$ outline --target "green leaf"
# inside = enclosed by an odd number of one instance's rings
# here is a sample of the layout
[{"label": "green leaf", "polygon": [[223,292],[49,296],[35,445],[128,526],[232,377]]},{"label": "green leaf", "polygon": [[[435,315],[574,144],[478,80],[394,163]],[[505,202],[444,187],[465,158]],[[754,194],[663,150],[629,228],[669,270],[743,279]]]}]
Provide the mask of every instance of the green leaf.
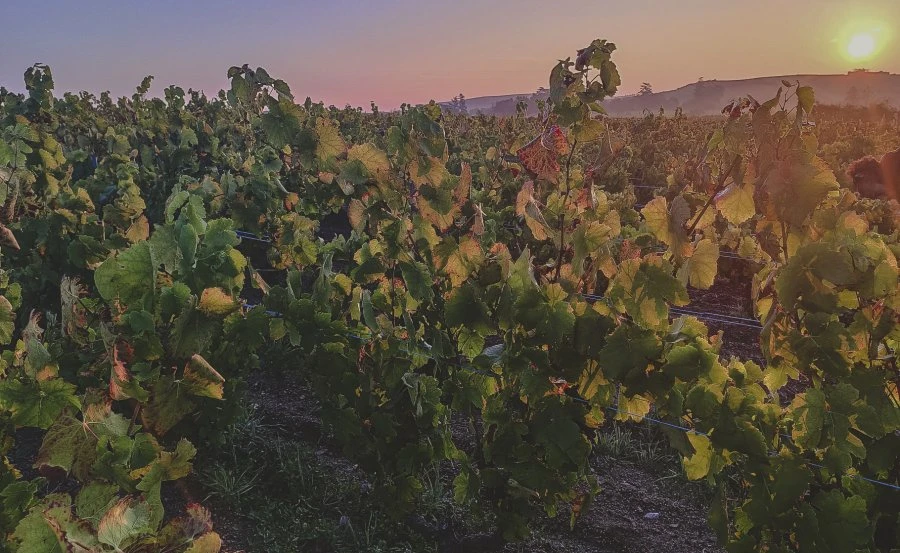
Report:
[{"label": "green leaf", "polygon": [[36,467],[44,469],[53,467],[62,469],[67,473],[71,471],[79,454],[84,453],[93,454],[93,444],[89,444],[90,452],[84,449],[85,440],[87,432],[80,422],[73,417],[61,417],[48,429],[43,438],[42,444],[34,463]]},{"label": "green leaf", "polygon": [[574,136],[580,144],[582,144],[596,140],[601,137],[606,129],[605,125],[599,120],[587,117],[574,126]]},{"label": "green leaf", "polygon": [[579,274],[583,269],[583,263],[586,258],[594,253],[609,240],[612,229],[607,225],[596,222],[587,222],[579,225],[574,232],[572,236],[572,241],[574,252],[572,264],[575,274]]},{"label": "green leaf", "polygon": [[427,267],[422,263],[413,261],[411,262],[401,262],[399,265],[403,279],[412,297],[418,301],[423,302],[427,302],[431,300],[433,296],[432,281],[431,275]]},{"label": "green leaf", "polygon": [[822,391],[818,389],[812,388],[803,393],[797,395],[794,399],[791,406],[794,414],[791,435],[796,444],[806,449],[815,450],[818,446],[821,439],[826,410],[825,397]]},{"label": "green leaf", "polygon": [[632,372],[643,375],[646,367],[651,360],[655,360],[661,353],[662,345],[653,331],[629,325],[621,325],[608,337],[606,346],[599,352],[598,361],[608,380],[624,380],[627,375]]},{"label": "green leaf", "polygon": [[32,481],[18,480],[7,485],[0,493],[4,515],[15,513],[14,517],[21,516],[33,503],[38,493],[38,490],[43,484],[39,478]]},{"label": "green leaf", "polygon": [[445,318],[447,325],[451,328],[466,327],[470,330],[486,336],[491,332],[492,324],[487,308],[484,303],[477,295],[475,288],[471,284],[467,283],[460,287],[454,289],[445,305]]},{"label": "green leaf", "polygon": [[485,339],[482,335],[464,326],[460,330],[458,337],[458,343],[460,352],[471,360],[480,355],[484,349]]},{"label": "green leaf", "polygon": [[109,510],[118,499],[119,486],[114,484],[108,484],[101,481],[94,481],[85,485],[79,492],[76,498],[75,503],[76,513],[78,517],[90,521],[95,524],[99,523],[101,516]]},{"label": "green leaf", "polygon": [[117,299],[127,306],[142,304],[154,296],[156,289],[156,266],[149,243],[145,241],[136,244],[103,262],[96,270],[94,276],[97,288],[103,298],[109,302]]},{"label": "green leaf", "polygon": [[268,102],[269,111],[261,116],[261,126],[269,139],[269,143],[274,147],[280,149],[295,142],[299,134],[303,131],[302,122],[306,116],[301,108],[285,97],[277,102]]},{"label": "green leaf", "polygon": [[763,381],[767,389],[774,394],[787,383],[790,378],[799,378],[799,370],[795,367],[785,362],[778,363],[769,363],[764,370],[764,377]]},{"label": "green leaf", "polygon": [[[18,523],[12,536],[19,543],[15,553],[66,553],[68,548],[48,521],[53,521],[51,514],[64,513],[70,509],[70,498],[63,494],[54,494],[44,499],[41,505],[34,509]],[[42,507],[47,508],[46,512]]]},{"label": "green leaf", "polygon": [[471,472],[462,472],[453,480],[454,496],[454,500],[459,504],[463,504],[469,499],[475,497],[478,491],[480,482],[476,474]]},{"label": "green leaf", "polygon": [[189,399],[187,394],[180,390],[173,377],[169,376],[164,376],[159,378],[153,388],[150,401],[144,408],[142,412],[142,419],[145,425],[149,426],[156,434],[161,436],[165,434],[186,416],[194,410],[195,406]]},{"label": "green leaf", "polygon": [[660,328],[668,323],[669,304],[684,305],[690,300],[684,285],[673,276],[670,264],[657,257],[648,257],[644,259],[628,259],[622,262],[618,272],[611,283],[607,296],[614,301],[620,310],[627,313],[638,322],[652,328]]},{"label": "green leaf", "polygon": [[62,411],[67,407],[80,408],[80,402],[75,394],[77,389],[75,385],[59,379],[23,382],[15,379],[10,379],[0,382],[0,406],[11,411],[13,420],[17,425],[37,427],[45,429],[50,427]]},{"label": "green leaf", "polygon": [[821,492],[812,499],[812,505],[816,509],[822,541],[830,546],[830,550],[836,552],[851,552],[858,551],[868,543],[876,526],[870,522],[867,512],[866,500],[862,496],[856,495],[846,497],[838,490],[833,489],[826,492]]},{"label": "green leaf", "polygon": [[531,424],[534,440],[544,448],[547,462],[550,466],[561,469],[579,467],[585,463],[590,452],[590,445],[576,421],[583,419],[583,414],[571,404],[564,404],[556,400],[547,400],[539,406]]},{"label": "green leaf", "polygon": [[809,469],[801,460],[789,459],[784,459],[777,468],[774,478],[772,505],[776,513],[784,512],[792,507],[798,499],[804,496],[808,489],[813,476]]}]

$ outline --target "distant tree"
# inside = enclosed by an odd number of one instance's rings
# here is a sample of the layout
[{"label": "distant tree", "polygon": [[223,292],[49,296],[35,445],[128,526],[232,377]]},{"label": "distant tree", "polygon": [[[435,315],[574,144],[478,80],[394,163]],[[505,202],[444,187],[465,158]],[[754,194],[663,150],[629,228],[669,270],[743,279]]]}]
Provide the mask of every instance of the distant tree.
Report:
[{"label": "distant tree", "polygon": [[465,96],[461,93],[456,96],[452,98],[450,105],[452,110],[456,113],[468,113]]},{"label": "distant tree", "polygon": [[516,96],[516,105],[515,107],[517,115],[523,116],[523,117],[527,115],[529,104],[527,96]]},{"label": "distant tree", "polygon": [[648,95],[653,93],[652,86],[651,84],[647,82],[643,82],[639,90],[639,95]]}]

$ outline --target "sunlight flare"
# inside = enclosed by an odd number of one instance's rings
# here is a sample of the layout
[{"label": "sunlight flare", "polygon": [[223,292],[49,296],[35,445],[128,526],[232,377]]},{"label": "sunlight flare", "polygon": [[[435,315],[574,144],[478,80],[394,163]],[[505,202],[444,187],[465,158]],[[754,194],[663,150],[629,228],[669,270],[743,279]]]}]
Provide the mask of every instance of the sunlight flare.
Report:
[{"label": "sunlight flare", "polygon": [[864,60],[868,59],[875,53],[877,45],[876,41],[873,35],[869,33],[860,33],[852,36],[847,46],[847,52],[852,59],[857,60]]}]

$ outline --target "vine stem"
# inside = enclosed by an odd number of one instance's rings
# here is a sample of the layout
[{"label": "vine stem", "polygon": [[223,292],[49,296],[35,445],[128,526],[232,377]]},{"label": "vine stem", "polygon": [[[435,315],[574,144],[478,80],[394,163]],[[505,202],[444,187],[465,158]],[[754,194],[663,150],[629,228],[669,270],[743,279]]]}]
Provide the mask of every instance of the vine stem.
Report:
[{"label": "vine stem", "polygon": [[781,222],[782,240],[782,244],[785,264],[789,260],[788,248],[788,235],[786,222],[782,220]]},{"label": "vine stem", "polygon": [[126,435],[130,435],[132,430],[139,415],[141,411],[143,406],[141,403],[137,403],[133,412]]},{"label": "vine stem", "polygon": [[[15,215],[15,211],[18,198],[20,185],[18,180],[14,188],[12,197],[7,208],[7,221],[11,223],[14,221]],[[6,184],[11,183],[13,177],[18,169],[17,160],[19,153],[19,148],[17,142],[15,145],[14,160],[16,161],[11,168],[11,172]]]},{"label": "vine stem", "polygon": [[728,168],[719,178],[716,187],[701,210],[695,218],[687,231],[688,236],[692,235],[697,225],[713,202],[717,194],[722,190],[727,179],[736,168],[741,159],[741,155],[736,155]]},{"label": "vine stem", "polygon": [[578,142],[577,136],[573,141],[569,154],[566,161],[565,176],[565,182],[566,190],[563,201],[562,210],[559,216],[560,243],[555,274],[555,280],[559,280],[561,272],[562,261],[564,252],[565,228],[565,214],[568,204],[569,197],[571,192],[570,177],[571,164]]}]

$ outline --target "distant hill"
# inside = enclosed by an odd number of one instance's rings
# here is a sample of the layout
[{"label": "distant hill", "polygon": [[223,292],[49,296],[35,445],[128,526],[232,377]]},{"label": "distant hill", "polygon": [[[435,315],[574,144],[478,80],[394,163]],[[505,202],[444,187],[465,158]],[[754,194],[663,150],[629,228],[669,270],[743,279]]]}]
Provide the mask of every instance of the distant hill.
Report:
[{"label": "distant hill", "polygon": [[[844,75],[796,75],[765,77],[739,80],[711,80],[699,81],[674,90],[649,94],[614,97],[604,102],[605,107],[612,116],[639,116],[646,111],[657,112],[661,107],[669,114],[680,108],[688,115],[716,115],[734,98],[750,95],[762,102],[774,96],[784,80],[815,88],[817,104],[865,106],[884,103],[900,109],[900,75],[884,72],[854,71]],[[537,113],[536,100],[548,98],[545,90],[536,93],[469,98],[465,99],[467,111],[471,114],[511,115],[515,113],[515,107],[520,98],[528,101],[528,114]],[[449,102],[442,105],[450,106]]]}]

